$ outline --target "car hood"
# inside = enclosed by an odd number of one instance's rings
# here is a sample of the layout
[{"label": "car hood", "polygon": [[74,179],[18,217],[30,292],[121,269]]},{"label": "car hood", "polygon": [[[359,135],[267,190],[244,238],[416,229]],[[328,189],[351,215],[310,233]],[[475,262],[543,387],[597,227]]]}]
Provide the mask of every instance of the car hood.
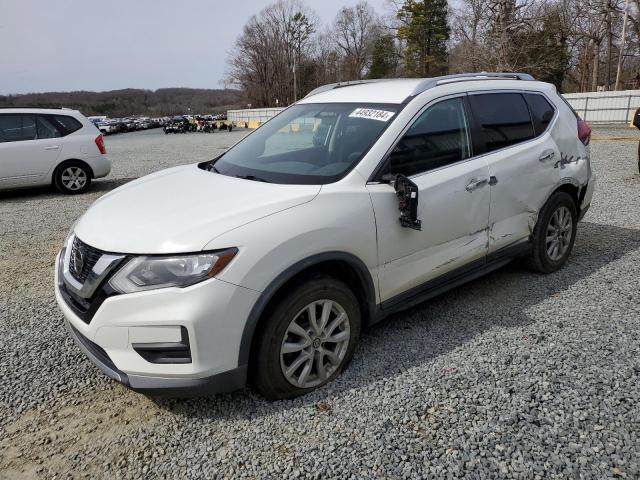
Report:
[{"label": "car hood", "polygon": [[117,253],[150,254],[178,253],[199,251],[215,237],[248,223],[312,200],[319,192],[321,187],[317,185],[291,185],[273,184],[230,177],[202,170],[195,164],[161,171],[131,182],[105,195],[95,202],[76,224],[74,231],[83,242],[102,250]]}]

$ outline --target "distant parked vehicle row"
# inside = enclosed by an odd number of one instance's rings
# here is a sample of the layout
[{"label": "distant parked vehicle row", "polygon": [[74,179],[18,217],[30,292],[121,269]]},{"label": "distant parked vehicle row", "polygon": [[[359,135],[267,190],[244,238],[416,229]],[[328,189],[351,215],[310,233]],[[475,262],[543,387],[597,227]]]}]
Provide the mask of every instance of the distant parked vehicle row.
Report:
[{"label": "distant parked vehicle row", "polygon": [[174,133],[201,132],[210,133],[216,130],[231,130],[230,124],[227,120],[226,114],[218,114],[214,115],[181,115],[170,117],[131,117],[110,119],[105,116],[96,116],[88,117],[91,122],[98,128],[103,135],[108,135],[162,127],[165,133]]},{"label": "distant parked vehicle row", "polygon": [[217,115],[195,116],[186,115],[173,117],[163,126],[164,134],[175,133],[199,132],[204,133],[212,133],[216,130],[224,130],[231,131],[233,127],[232,123],[227,121],[227,117],[224,113]]},{"label": "distant parked vehicle row", "polygon": [[89,120],[105,135],[115,134],[162,127],[169,121],[168,117],[151,118],[147,117],[127,118],[109,119],[106,117],[89,117]]}]

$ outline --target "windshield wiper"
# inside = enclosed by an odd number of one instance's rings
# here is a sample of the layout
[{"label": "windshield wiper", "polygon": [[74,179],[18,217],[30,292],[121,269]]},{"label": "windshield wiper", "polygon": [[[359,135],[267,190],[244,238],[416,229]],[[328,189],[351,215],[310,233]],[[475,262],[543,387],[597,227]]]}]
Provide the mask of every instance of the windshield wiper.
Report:
[{"label": "windshield wiper", "polygon": [[237,175],[234,177],[238,178],[255,181],[267,183],[271,183],[270,182],[262,178],[252,175]]}]

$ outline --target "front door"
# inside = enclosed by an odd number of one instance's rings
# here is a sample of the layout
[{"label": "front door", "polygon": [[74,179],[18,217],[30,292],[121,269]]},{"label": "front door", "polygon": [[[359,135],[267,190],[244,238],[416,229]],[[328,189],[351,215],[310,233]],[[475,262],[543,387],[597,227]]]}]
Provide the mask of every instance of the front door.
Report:
[{"label": "front door", "polygon": [[464,97],[453,97],[430,104],[411,125],[391,152],[384,171],[393,174],[404,174],[416,184],[419,190],[418,218],[422,221],[422,231],[401,227],[399,220],[398,203],[394,189],[387,183],[371,183],[367,185],[373,204],[376,221],[378,241],[380,295],[383,302],[393,298],[457,268],[476,261],[484,262],[488,240],[487,232],[490,200],[489,174],[486,162],[483,158],[473,158],[469,126]]}]

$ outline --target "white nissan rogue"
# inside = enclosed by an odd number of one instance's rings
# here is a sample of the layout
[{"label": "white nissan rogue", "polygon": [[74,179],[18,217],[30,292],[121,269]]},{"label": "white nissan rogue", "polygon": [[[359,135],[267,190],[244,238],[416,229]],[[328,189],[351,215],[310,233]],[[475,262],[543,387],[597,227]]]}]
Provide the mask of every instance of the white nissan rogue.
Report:
[{"label": "white nissan rogue", "polygon": [[356,82],[323,86],[269,121],[213,161],[164,170],[129,183],[100,198],[76,223],[57,259],[55,286],[57,299],[72,336],[84,352],[105,374],[138,391],[154,394],[186,395],[231,391],[249,383],[269,399],[287,398],[306,393],[334,379],[349,363],[363,327],[502,266],[517,257],[527,257],[532,268],[548,274],[562,267],[573,249],[577,223],[590,206],[595,181],[587,147],[591,131],[550,84],[535,81],[529,75],[481,73],[432,78]]}]

